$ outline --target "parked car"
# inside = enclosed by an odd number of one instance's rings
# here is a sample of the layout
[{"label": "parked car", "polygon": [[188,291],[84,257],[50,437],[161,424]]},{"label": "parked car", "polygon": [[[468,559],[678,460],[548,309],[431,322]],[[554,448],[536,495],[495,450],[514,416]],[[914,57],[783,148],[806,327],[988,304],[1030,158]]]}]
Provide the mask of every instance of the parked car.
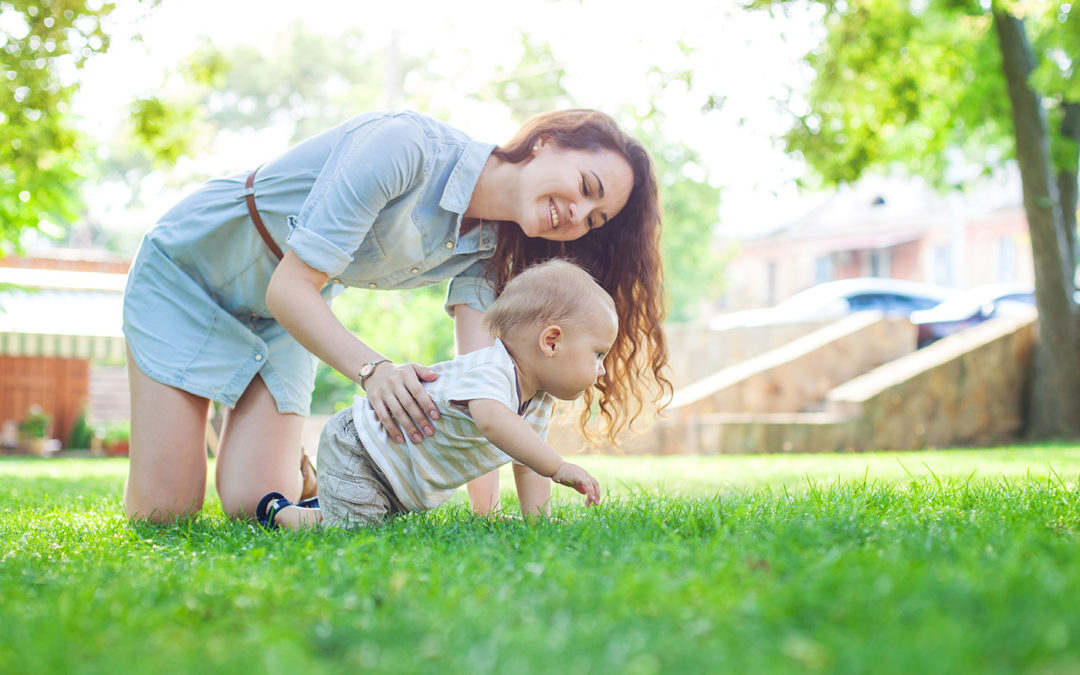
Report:
[{"label": "parked car", "polygon": [[918,328],[918,347],[923,347],[937,340],[995,317],[1010,315],[1035,305],[1034,289],[1031,285],[1015,284],[999,284],[977,287],[961,293],[931,309],[913,312],[909,318]]},{"label": "parked car", "polygon": [[754,326],[833,319],[859,311],[878,310],[889,316],[908,316],[914,311],[932,308],[958,293],[950,288],[910,281],[885,278],[867,277],[824,282],[804,290],[770,308],[733,312],[716,317],[710,325],[715,330],[738,326]]}]

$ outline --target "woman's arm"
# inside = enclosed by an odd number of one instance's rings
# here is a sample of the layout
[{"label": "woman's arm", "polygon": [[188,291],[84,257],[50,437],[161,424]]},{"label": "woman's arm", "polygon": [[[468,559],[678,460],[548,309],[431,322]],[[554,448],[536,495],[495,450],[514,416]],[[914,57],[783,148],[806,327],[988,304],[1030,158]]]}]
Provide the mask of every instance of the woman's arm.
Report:
[{"label": "woman's arm", "polygon": [[[266,294],[267,305],[272,315],[306,349],[339,372],[359,383],[359,370],[364,363],[382,356],[377,352],[354,336],[336,317],[320,292],[329,276],[311,267],[290,250],[285,255],[272,276]],[[386,362],[378,365],[366,381],[367,397],[380,421],[397,442],[403,442],[402,429],[419,442],[420,430],[413,420],[420,422],[428,435],[434,433],[421,410],[426,410],[433,419],[439,414],[420,381],[433,381],[437,376],[427,368],[414,364],[396,365]]]}]

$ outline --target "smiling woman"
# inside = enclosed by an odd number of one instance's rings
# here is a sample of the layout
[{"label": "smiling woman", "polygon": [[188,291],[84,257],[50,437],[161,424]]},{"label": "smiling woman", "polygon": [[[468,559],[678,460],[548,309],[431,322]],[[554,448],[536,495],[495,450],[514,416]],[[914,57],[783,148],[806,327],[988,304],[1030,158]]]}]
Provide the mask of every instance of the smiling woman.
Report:
[{"label": "smiling woman", "polygon": [[[667,358],[660,324],[664,314],[659,249],[660,219],[656,181],[648,152],[606,115],[589,109],[545,113],[530,120],[504,148],[482,143],[437,120],[410,112],[365,113],[303,142],[253,171],[210,182],[169,211],[146,236],[131,271],[125,296],[124,329],[128,344],[132,394],[131,471],[124,500],[130,517],[169,520],[200,510],[204,498],[206,471],[204,427],[211,399],[228,406],[217,463],[217,487],[227,514],[252,515],[259,497],[275,490],[294,500],[300,496],[300,430],[310,402],[316,357],[358,383],[387,434],[399,442],[433,432],[428,420],[440,416],[421,383],[435,378],[434,371],[416,364],[394,364],[350,333],[330,311],[329,302],[343,285],[371,289],[410,288],[451,279],[445,308],[454,319],[459,353],[471,352],[492,343],[480,324],[483,312],[510,279],[535,262],[557,256],[573,258],[614,298],[620,330],[610,353],[608,370],[585,396],[583,427],[594,400],[610,437],[671,388],[661,373]],[[529,512],[549,498],[551,481],[533,474],[518,481],[534,483],[521,507]],[[479,511],[495,507],[498,492],[487,487],[473,497]]]}]

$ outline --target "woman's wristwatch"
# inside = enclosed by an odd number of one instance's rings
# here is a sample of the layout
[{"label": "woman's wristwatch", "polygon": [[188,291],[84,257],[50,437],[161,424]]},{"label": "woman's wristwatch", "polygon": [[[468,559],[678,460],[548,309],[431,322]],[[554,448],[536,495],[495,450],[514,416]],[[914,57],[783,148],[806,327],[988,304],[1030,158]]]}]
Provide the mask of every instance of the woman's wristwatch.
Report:
[{"label": "woman's wristwatch", "polygon": [[358,373],[360,378],[359,383],[362,389],[366,390],[365,384],[367,379],[374,373],[376,368],[380,363],[390,361],[390,359],[388,358],[383,357],[366,362],[362,365]]}]

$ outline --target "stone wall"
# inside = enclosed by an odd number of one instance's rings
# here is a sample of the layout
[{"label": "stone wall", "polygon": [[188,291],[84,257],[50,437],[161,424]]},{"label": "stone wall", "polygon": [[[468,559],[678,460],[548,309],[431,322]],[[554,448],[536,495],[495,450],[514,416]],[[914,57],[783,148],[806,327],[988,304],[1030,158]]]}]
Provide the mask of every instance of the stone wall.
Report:
[{"label": "stone wall", "polygon": [[859,419],[857,450],[895,450],[962,445],[991,445],[1016,438],[1024,429],[1026,392],[1029,385],[1036,331],[1036,316],[1032,313],[993,320],[941,340],[918,352],[888,364],[831,391],[826,398],[827,411]]},{"label": "stone wall", "polygon": [[[1036,317],[1033,313],[990,321],[916,351],[900,349],[900,343],[914,345],[914,330],[908,321],[875,320],[857,327],[854,320],[825,329],[702,380],[697,395],[681,389],[670,411],[643,433],[622,437],[619,450],[626,454],[693,454],[795,452],[850,452],[993,444],[1008,441],[1024,431],[1024,410],[1036,333]],[[770,391],[780,399],[789,382],[808,395],[820,390],[818,411],[808,398],[801,406],[785,404],[786,409],[768,400]],[[584,447],[581,438],[566,425],[553,428],[551,440],[560,451]],[[804,384],[834,378],[826,388]],[[884,358],[890,349],[899,351],[898,358]],[[866,350],[873,350],[879,356],[867,358]],[[612,448],[600,447],[593,450],[610,453]]]},{"label": "stone wall", "polygon": [[671,379],[676,389],[680,388],[699,380],[702,376],[745,361],[788,343],[827,325],[828,321],[798,322],[749,327],[744,326],[713,330],[704,325],[693,323],[675,323],[665,325],[665,334],[669,349],[669,370]]}]

